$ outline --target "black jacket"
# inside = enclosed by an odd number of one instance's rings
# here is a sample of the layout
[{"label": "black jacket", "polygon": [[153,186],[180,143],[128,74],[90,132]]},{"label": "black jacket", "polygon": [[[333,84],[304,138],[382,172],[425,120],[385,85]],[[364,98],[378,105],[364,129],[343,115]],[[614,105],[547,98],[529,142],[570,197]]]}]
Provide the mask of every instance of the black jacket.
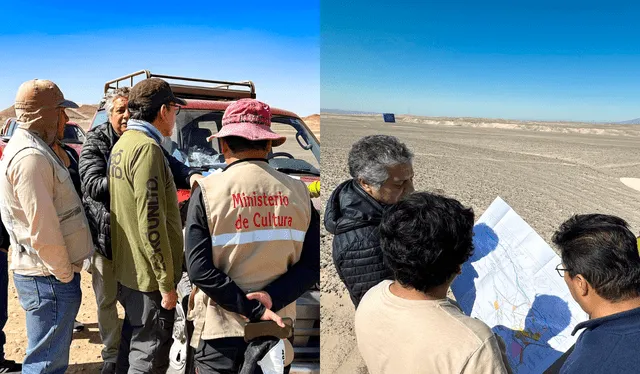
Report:
[{"label": "black jacket", "polygon": [[61,143],[62,148],[67,154],[69,156],[70,164],[67,169],[68,169],[69,173],[75,189],[79,197],[82,198],[81,183],[79,171],[79,156],[77,153],[77,151],[68,145]]},{"label": "black jacket", "polygon": [[[84,143],[80,157],[79,167],[82,184],[82,198],[96,251],[108,259],[112,258],[110,230],[110,201],[108,186],[107,167],[108,161],[112,148],[119,138],[110,123],[106,122],[90,130]],[[170,168],[173,174],[177,189],[190,189],[189,179],[191,175],[195,173],[168,153],[163,148],[163,152],[169,163]]]},{"label": "black jacket", "polygon": [[2,221],[0,219],[0,248],[7,250],[11,244],[9,235]]},{"label": "black jacket", "polygon": [[385,207],[364,191],[356,181],[348,180],[339,185],[332,193],[326,205],[324,220],[326,229],[333,235],[333,260],[339,276],[345,285],[356,308],[366,292],[381,281],[392,277],[392,273],[384,266],[380,244],[378,227]]}]

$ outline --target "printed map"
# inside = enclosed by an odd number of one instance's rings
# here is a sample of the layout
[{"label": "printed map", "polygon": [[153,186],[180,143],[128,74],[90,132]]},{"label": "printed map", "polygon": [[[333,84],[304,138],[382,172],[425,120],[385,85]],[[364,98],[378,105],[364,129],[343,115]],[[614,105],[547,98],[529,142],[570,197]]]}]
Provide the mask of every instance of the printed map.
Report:
[{"label": "printed map", "polygon": [[555,269],[561,261],[559,257],[545,241],[506,203],[498,196],[474,226],[474,238],[475,252],[468,262],[463,265],[462,272],[452,284],[452,290],[456,299],[466,314],[479,319],[488,324],[506,342],[506,352],[514,373],[542,373],[568,349],[574,344],[578,334],[572,338],[571,333],[576,324],[587,319],[586,315],[572,298],[566,285]]}]

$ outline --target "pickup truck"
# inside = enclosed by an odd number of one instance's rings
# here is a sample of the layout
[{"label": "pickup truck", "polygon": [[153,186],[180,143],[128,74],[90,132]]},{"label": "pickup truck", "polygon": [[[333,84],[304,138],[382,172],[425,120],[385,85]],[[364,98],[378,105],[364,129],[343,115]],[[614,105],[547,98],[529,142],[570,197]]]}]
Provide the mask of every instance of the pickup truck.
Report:
[{"label": "pickup truck", "polygon": [[[226,166],[218,140],[214,138],[210,143],[206,138],[220,130],[222,115],[230,102],[243,98],[256,98],[255,85],[250,81],[237,82],[221,81],[154,74],[146,69],[106,82],[104,88],[105,95],[111,90],[124,86],[132,86],[139,80],[155,77],[167,80],[176,96],[186,100],[187,105],[181,107],[172,136],[164,139],[163,147],[171,154],[190,167],[199,170],[204,176]],[[276,169],[308,184],[320,180],[320,143],[301,118],[293,112],[272,107],[272,128],[276,133],[287,135],[287,141],[269,155],[269,163]],[[319,325],[320,321],[320,299],[319,284],[296,301],[297,317],[294,328],[293,344],[295,355],[290,374],[320,373]],[[176,309],[176,320],[169,373],[192,373],[193,350],[188,345],[192,328],[191,323],[185,319],[191,285],[185,272],[178,288],[180,304]],[[103,99],[92,121],[91,128],[108,121]],[[178,197],[181,213],[185,218],[190,190],[178,190]],[[316,198],[312,201],[318,209],[320,200]]]}]

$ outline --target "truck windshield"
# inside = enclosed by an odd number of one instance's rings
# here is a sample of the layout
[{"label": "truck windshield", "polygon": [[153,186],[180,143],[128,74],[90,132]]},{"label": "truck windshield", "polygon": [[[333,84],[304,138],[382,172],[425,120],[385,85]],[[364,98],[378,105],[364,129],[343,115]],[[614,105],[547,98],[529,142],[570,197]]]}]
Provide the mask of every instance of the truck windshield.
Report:
[{"label": "truck windshield", "polygon": [[[220,168],[226,166],[224,158],[220,152],[220,145],[218,139],[214,138],[210,141],[206,139],[221,129],[222,111],[183,109],[176,118],[176,126],[171,137],[165,139],[163,145],[166,150],[175,157],[192,168],[200,168],[204,170]],[[285,144],[272,149],[272,163],[274,167],[289,170],[293,172],[306,172],[312,174],[319,173],[319,144],[309,131],[299,119],[287,116],[273,116],[271,129],[275,132],[287,136]]]}]

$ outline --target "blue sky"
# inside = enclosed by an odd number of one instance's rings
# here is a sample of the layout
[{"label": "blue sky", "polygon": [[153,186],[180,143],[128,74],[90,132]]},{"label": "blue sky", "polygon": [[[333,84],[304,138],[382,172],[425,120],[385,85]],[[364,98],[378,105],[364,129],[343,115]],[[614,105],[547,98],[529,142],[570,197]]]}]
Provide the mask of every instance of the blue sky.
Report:
[{"label": "blue sky", "polygon": [[302,2],[292,1],[272,2],[268,5],[261,1],[229,2],[131,2],[102,2],[66,1],[57,5],[52,2],[31,2],[28,9],[18,1],[3,3],[3,16],[0,25],[0,110],[13,104],[17,88],[24,81],[35,78],[54,80],[68,98],[79,103],[93,104],[100,100],[104,82],[143,69],[162,74],[225,80],[254,80],[258,98],[275,107],[291,110],[302,116],[319,113],[319,51],[319,0]]},{"label": "blue sky", "polygon": [[351,1],[321,0],[321,107],[325,108],[437,116],[462,116],[552,120],[603,121],[620,121],[640,117],[640,28],[638,24],[639,3],[551,1],[524,2],[504,1],[400,1],[392,4],[380,1]]}]

